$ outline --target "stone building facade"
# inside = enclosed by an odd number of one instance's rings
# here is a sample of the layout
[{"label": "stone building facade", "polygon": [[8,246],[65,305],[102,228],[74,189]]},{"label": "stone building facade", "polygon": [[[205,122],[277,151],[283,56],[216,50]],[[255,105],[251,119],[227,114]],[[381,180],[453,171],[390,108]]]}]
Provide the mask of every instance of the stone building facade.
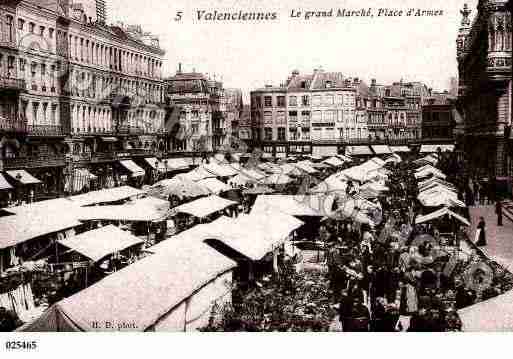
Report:
[{"label": "stone building facade", "polygon": [[478,4],[476,13],[471,22],[472,11],[466,4],[461,12],[462,20],[457,40],[457,54],[459,78],[459,96],[457,104],[458,111],[462,114],[464,122],[464,137],[461,144],[467,155],[472,172],[484,177],[504,179],[511,178],[513,167],[511,120],[511,70],[512,32],[511,15],[506,8],[506,1],[492,0],[481,0]]},{"label": "stone building facade", "polygon": [[[95,186],[111,186],[123,180],[118,176],[124,170],[117,165],[119,159],[131,159],[139,154],[150,153],[165,147],[162,63],[165,52],[160,48],[157,37],[142,31],[141,27],[121,24],[109,25],[105,23],[105,7],[103,1],[72,2],[67,0],[41,3],[36,0],[10,0],[1,6],[0,74],[7,82],[17,84],[16,88],[9,88],[9,96],[2,96],[2,122],[14,121],[21,130],[4,132],[5,141],[2,147],[3,169],[23,169],[43,181],[43,192],[74,192],[90,185],[89,180],[96,179]],[[80,184],[76,185],[78,176],[90,176],[79,180]],[[7,140],[11,137],[15,139],[14,146]]]}]

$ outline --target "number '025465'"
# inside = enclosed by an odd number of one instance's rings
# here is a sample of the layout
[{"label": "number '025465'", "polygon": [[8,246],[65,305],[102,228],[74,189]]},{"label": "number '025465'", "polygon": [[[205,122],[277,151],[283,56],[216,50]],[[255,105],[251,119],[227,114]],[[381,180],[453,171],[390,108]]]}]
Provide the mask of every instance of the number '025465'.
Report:
[{"label": "number '025465'", "polygon": [[29,350],[36,350],[37,348],[37,341],[7,341],[6,340],[5,345],[6,350],[16,351]]}]

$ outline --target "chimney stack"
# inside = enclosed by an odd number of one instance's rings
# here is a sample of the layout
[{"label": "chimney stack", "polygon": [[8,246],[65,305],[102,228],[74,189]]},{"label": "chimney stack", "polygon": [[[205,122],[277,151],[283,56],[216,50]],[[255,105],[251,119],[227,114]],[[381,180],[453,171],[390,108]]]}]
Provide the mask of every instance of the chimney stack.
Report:
[{"label": "chimney stack", "polygon": [[178,65],[178,69],[177,73],[180,74],[182,73],[182,63],[179,63]]}]

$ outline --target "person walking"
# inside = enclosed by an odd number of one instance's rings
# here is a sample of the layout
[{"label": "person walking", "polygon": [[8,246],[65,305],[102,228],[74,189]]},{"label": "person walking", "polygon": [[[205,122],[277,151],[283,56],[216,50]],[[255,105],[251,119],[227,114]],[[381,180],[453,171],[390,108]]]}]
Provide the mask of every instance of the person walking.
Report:
[{"label": "person walking", "polygon": [[497,224],[498,226],[502,226],[502,205],[501,200],[499,197],[496,202],[496,207],[495,211],[497,215]]},{"label": "person walking", "polygon": [[485,227],[486,225],[483,217],[480,217],[480,220],[477,227],[478,234],[478,238],[475,244],[477,245],[475,246],[485,246],[487,245]]}]

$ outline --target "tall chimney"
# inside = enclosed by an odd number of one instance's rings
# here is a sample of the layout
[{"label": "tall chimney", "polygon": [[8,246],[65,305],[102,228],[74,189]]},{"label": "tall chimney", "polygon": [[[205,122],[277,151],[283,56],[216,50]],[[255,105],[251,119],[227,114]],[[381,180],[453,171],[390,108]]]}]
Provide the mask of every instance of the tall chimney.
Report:
[{"label": "tall chimney", "polygon": [[180,74],[182,73],[182,63],[179,63],[178,65],[178,69],[177,73]]}]

